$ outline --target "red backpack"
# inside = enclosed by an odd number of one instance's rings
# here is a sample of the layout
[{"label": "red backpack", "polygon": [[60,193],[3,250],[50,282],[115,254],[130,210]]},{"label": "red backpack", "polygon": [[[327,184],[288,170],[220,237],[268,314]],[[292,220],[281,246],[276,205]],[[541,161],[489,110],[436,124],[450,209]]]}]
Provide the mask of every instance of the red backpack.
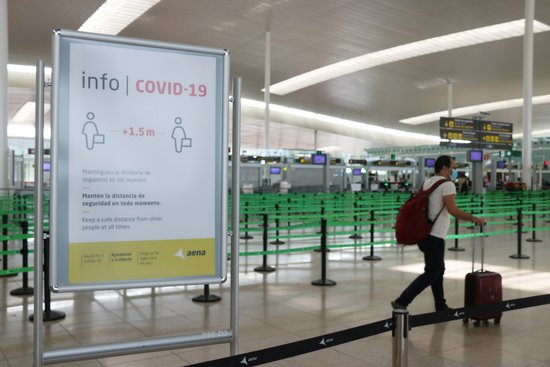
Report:
[{"label": "red backpack", "polygon": [[433,225],[441,213],[442,209],[433,221],[429,220],[428,215],[429,198],[432,192],[443,183],[449,181],[447,178],[436,182],[427,190],[423,190],[422,185],[419,191],[410,197],[400,208],[397,216],[395,228],[396,239],[398,244],[409,245],[417,244],[429,236]]}]

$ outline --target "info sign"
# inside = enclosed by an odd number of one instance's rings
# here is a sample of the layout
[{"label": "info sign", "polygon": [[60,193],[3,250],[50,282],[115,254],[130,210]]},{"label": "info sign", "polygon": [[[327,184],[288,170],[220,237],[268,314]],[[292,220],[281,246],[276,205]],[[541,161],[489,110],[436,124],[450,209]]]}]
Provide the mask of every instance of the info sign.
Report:
[{"label": "info sign", "polygon": [[52,271],[51,287],[58,291],[109,289],[223,282],[226,277],[227,130],[229,57],[227,50],[205,48],[61,30],[53,34],[52,127],[52,211],[51,215]]},{"label": "info sign", "polygon": [[440,145],[453,147],[460,146],[464,146],[472,148],[491,149],[511,149],[513,142],[512,134],[513,132],[513,123],[490,121],[459,118],[440,117],[440,136],[441,140]]}]

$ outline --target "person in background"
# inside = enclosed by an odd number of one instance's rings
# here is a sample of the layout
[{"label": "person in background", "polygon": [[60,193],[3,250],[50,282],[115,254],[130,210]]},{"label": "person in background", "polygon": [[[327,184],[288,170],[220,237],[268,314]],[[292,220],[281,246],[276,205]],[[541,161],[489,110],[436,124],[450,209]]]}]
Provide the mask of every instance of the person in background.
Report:
[{"label": "person in background", "polygon": [[[413,281],[401,294],[398,298],[391,302],[391,306],[395,309],[405,309],[414,299],[419,294],[426,288],[431,285],[436,310],[441,311],[449,309],[444,297],[443,278],[445,267],[444,259],[445,247],[445,240],[450,224],[450,216],[482,225],[486,224],[484,219],[465,212],[458,208],[455,201],[456,193],[456,187],[452,181],[442,183],[430,196],[428,212],[429,219],[433,220],[437,217],[429,236],[418,244],[419,248],[423,252],[425,265],[424,272]],[[448,155],[442,155],[436,159],[434,170],[436,174],[424,182],[422,189],[427,190],[438,180],[451,180],[456,161]]]},{"label": "person in background", "polygon": [[464,173],[460,173],[457,182],[457,191],[461,193],[468,192],[468,180]]}]

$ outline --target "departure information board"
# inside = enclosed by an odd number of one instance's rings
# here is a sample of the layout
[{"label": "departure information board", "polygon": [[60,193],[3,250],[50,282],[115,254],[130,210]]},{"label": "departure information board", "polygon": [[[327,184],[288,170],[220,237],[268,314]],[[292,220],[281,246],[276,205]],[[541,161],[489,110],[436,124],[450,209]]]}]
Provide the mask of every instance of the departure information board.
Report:
[{"label": "departure information board", "polygon": [[440,130],[441,146],[459,147],[466,147],[486,149],[511,149],[513,142],[512,134],[513,132],[513,123],[458,118],[440,117]]}]

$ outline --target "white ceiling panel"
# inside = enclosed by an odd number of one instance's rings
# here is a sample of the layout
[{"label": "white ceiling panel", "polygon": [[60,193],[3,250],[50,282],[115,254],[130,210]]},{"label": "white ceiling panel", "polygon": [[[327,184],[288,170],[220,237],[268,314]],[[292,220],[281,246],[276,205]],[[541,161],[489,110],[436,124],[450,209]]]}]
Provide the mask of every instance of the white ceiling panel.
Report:
[{"label": "white ceiling panel", "polygon": [[[271,34],[271,82],[275,83],[316,68],[368,53],[447,34],[524,18],[524,2],[520,0],[291,0],[162,0],[120,33],[124,36],[224,48],[231,51],[231,74],[243,79],[243,97],[263,101],[265,33],[269,28]],[[447,79],[453,80],[453,106],[457,107],[522,97],[523,39],[517,38],[461,48],[418,57],[364,70],[305,88],[283,96],[271,95],[272,103],[365,123],[412,132],[438,135],[438,122],[415,126],[398,123],[402,119],[447,109]],[[37,58],[44,58],[49,65],[51,58],[51,30],[57,28],[77,29],[104,1],[98,0],[8,0],[9,63],[34,65]],[[367,133],[346,128],[315,126],[276,115],[277,120],[272,120],[270,148],[313,148],[313,127],[321,131],[318,139],[333,138],[335,144],[318,141],[319,145],[346,146],[355,152],[367,147],[422,144],[409,139]],[[533,95],[550,94],[550,31],[535,35]],[[242,126],[243,147],[263,148],[264,127],[261,117],[245,115]],[[28,82],[10,75],[10,117],[18,105],[34,98]],[[521,107],[491,113],[490,119],[514,123],[514,133],[522,132]],[[549,129],[550,105],[540,105],[533,108],[533,130]],[[550,0],[537,0],[535,19],[550,25]]]}]

